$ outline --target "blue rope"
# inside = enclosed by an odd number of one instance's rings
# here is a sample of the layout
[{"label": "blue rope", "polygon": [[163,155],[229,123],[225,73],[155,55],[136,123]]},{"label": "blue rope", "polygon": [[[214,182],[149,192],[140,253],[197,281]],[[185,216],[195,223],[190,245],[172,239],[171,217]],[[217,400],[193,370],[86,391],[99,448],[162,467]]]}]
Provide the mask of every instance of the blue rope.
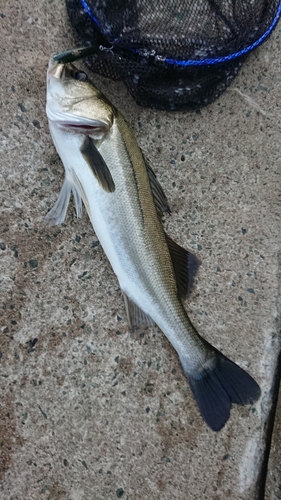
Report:
[{"label": "blue rope", "polygon": [[[89,6],[85,0],[80,0],[81,3],[84,9],[91,18],[93,20],[100,30],[101,31],[102,31],[102,27],[101,27],[99,22],[98,20],[93,14]],[[104,32],[105,34],[109,34],[105,31]]]},{"label": "blue rope", "polygon": [[[189,60],[176,60],[169,58],[165,58],[165,63],[173,65],[183,66],[199,66],[212,65],[227,62],[239,57],[245,55],[253,50],[263,43],[273,30],[277,24],[278,21],[281,14],[281,1],[280,2],[276,14],[270,26],[267,30],[259,39],[249,46],[239,51],[229,55],[215,58],[209,58],[198,60],[193,59]],[[93,14],[89,6],[85,0],[80,0],[83,7],[88,14],[98,27],[104,34],[108,35],[107,31],[103,31],[97,19]],[[136,53],[140,53],[139,51],[134,49],[130,49],[131,51]],[[118,39],[114,41],[118,44]]]}]

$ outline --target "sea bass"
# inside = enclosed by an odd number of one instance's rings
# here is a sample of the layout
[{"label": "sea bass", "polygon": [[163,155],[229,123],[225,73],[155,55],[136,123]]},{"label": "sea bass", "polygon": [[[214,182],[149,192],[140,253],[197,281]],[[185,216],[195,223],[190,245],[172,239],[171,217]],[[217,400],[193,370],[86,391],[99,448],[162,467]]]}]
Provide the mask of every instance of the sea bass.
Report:
[{"label": "sea bass", "polygon": [[165,233],[161,220],[162,212],[169,212],[167,200],[162,189],[123,116],[88,79],[87,75],[72,65],[55,62],[50,60],[47,77],[47,103],[46,108],[52,139],[65,167],[65,179],[56,203],[46,217],[47,222],[58,225],[64,221],[72,191],[77,215],[81,215],[83,201],[96,234],[118,278],[124,297],[127,315],[131,327],[157,324],[176,350],[200,411],[207,424],[215,431],[220,430],[228,420],[232,403],[243,405],[252,403],[260,397],[260,388],[252,377],[217,350],[200,336],[191,322],[181,302],[191,286],[198,262],[195,256],[178,245]]}]

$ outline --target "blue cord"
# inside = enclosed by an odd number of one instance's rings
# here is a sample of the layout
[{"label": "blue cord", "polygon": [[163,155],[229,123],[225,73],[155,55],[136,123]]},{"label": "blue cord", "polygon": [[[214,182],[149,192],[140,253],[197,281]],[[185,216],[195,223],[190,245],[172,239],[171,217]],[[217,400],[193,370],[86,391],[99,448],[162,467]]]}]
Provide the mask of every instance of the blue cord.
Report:
[{"label": "blue cord", "polygon": [[[91,18],[95,23],[98,27],[100,31],[102,31],[102,27],[100,25],[98,20],[93,14],[89,6],[86,2],[85,0],[80,0],[81,3],[84,9]],[[108,34],[106,31],[103,33]]]},{"label": "blue cord", "polygon": [[[250,52],[264,42],[276,26],[278,21],[281,14],[281,1],[280,1],[276,14],[270,26],[264,34],[255,42],[249,46],[235,53],[225,56],[214,58],[210,58],[198,60],[176,60],[168,58],[165,59],[165,63],[173,65],[183,66],[199,66],[212,65],[227,62],[239,57],[245,55]],[[95,23],[103,34],[109,35],[106,31],[103,31],[97,19],[93,14],[89,6],[85,0],[80,0],[83,7],[87,13]],[[139,51],[134,49],[130,49],[132,52],[139,53]],[[118,44],[118,39],[114,41]]]}]

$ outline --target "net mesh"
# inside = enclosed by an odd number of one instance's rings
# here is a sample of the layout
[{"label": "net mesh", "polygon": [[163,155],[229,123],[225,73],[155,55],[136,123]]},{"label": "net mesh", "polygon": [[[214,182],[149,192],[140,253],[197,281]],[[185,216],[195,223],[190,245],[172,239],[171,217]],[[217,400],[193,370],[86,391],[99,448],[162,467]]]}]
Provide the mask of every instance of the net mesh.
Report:
[{"label": "net mesh", "polygon": [[86,60],[93,71],[114,79],[122,79],[139,105],[163,109],[197,109],[215,100],[233,80],[248,53],[264,41],[276,25],[280,15],[281,7],[281,0],[66,0],[68,12],[78,44],[98,45],[98,52]]}]

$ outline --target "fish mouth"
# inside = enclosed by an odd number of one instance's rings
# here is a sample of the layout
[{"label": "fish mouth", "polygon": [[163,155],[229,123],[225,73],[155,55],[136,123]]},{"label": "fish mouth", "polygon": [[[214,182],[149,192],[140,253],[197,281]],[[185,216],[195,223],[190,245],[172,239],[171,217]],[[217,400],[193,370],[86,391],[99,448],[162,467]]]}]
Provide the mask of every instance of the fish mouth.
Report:
[{"label": "fish mouth", "polygon": [[89,119],[84,116],[82,120],[80,116],[76,116],[73,114],[66,114],[55,112],[47,106],[47,115],[49,120],[55,123],[60,127],[69,130],[80,133],[94,133],[95,135],[106,134],[109,130],[109,125],[99,120]]},{"label": "fish mouth", "polygon": [[73,79],[77,81],[84,82],[88,82],[88,78],[87,74],[83,71],[76,68],[72,63],[68,62],[61,62],[54,60],[55,53],[53,53],[49,61],[48,70],[47,75],[48,73],[48,80],[52,77],[58,80],[62,80]]},{"label": "fish mouth", "polygon": [[49,78],[52,77],[61,80],[71,76],[71,71],[73,72],[77,69],[70,63],[62,63],[54,60],[54,55],[55,57],[56,53],[52,53],[52,55],[49,61],[48,67],[48,71],[47,73]]},{"label": "fish mouth", "polygon": [[64,67],[65,69],[65,64],[54,61],[53,56],[54,58],[55,53],[53,53],[49,61],[48,68],[48,77],[53,77],[59,79],[60,79],[63,77]]},{"label": "fish mouth", "polygon": [[109,129],[106,126],[92,125],[82,123],[80,124],[64,122],[56,122],[58,123],[60,127],[75,131],[75,132],[86,133],[84,134],[94,133],[95,135],[100,134],[104,134]]},{"label": "fish mouth", "polygon": [[79,129],[92,130],[96,130],[101,128],[94,125],[80,124],[66,123],[68,122],[63,123],[62,121],[61,125],[67,128]]}]

